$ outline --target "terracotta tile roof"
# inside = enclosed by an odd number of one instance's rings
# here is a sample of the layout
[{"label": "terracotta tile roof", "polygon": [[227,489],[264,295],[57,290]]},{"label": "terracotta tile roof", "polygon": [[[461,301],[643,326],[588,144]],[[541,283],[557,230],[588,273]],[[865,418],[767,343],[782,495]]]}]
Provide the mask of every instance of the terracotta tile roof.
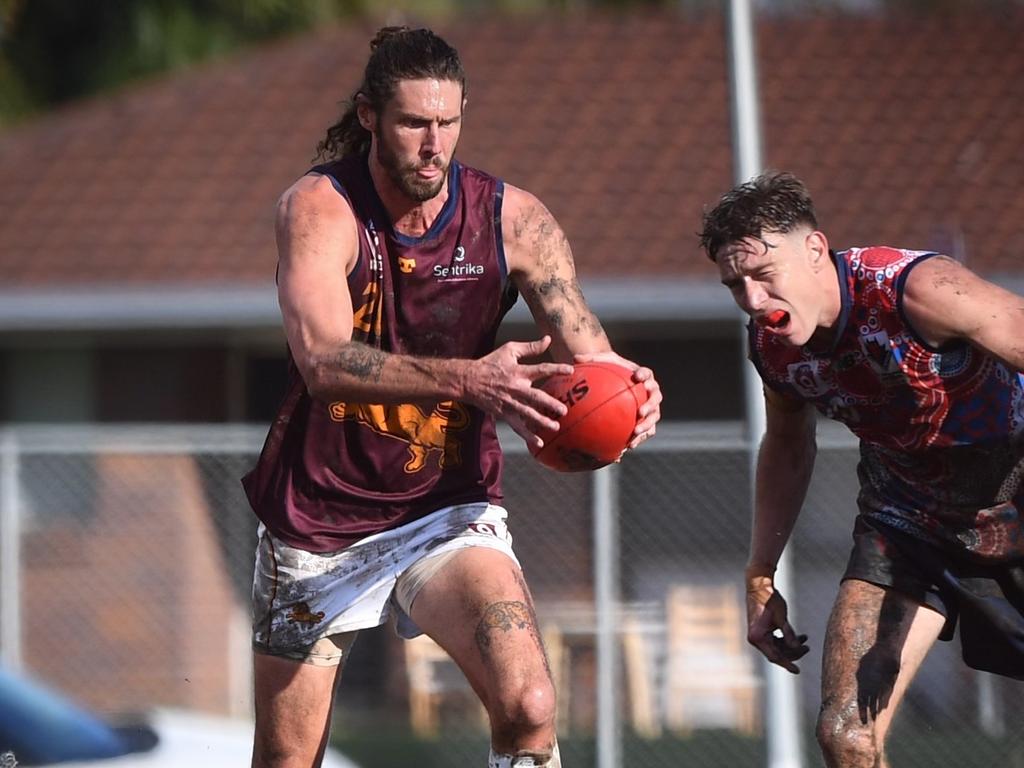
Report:
[{"label": "terracotta tile roof", "polygon": [[[316,143],[359,78],[373,28],[365,25],[327,29],[73,106],[0,133],[0,285],[171,284],[268,283],[275,268],[271,213],[278,194],[307,167]],[[435,26],[461,50],[470,76],[469,105],[460,157],[537,194],[559,218],[573,243],[582,276],[712,277],[694,237],[702,208],[732,183],[724,27],[719,16],[664,13],[625,16],[592,15],[464,19]],[[1019,272],[1016,248],[1024,239],[1024,11],[1010,15],[921,18],[826,17],[761,19],[758,41],[767,166],[791,168],[809,183],[833,246],[886,243],[956,252],[982,271]]]}]

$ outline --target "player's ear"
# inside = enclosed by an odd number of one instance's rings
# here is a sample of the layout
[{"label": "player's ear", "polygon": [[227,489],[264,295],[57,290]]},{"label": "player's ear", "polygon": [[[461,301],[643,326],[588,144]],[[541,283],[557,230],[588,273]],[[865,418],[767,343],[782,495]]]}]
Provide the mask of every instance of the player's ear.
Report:
[{"label": "player's ear", "polygon": [[366,130],[372,133],[376,131],[377,114],[364,95],[361,93],[356,95],[356,112],[360,125]]},{"label": "player's ear", "polygon": [[825,234],[815,229],[807,235],[805,242],[806,247],[810,264],[816,271],[822,269],[830,260],[828,243]]}]

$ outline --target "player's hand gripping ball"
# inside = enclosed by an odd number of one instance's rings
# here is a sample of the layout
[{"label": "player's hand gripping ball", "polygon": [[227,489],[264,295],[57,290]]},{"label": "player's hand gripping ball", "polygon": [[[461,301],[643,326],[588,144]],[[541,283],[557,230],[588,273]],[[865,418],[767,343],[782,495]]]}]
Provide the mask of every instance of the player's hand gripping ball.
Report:
[{"label": "player's hand gripping ball", "polygon": [[648,399],[644,384],[632,380],[632,371],[620,365],[607,362],[576,363],[573,374],[548,377],[541,385],[542,389],[566,405],[569,411],[561,418],[559,431],[538,433],[545,445],[538,450],[531,448],[531,452],[539,462],[555,470],[566,472],[595,470],[619,459],[631,440],[637,423],[639,407]]}]

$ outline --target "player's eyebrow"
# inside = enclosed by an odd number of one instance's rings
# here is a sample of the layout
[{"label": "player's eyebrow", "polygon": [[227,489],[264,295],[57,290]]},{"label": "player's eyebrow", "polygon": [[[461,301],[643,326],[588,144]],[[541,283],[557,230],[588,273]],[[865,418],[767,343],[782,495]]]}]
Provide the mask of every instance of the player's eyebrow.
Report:
[{"label": "player's eyebrow", "polygon": [[726,278],[721,280],[721,283],[725,286],[729,288],[735,287],[743,282],[743,275],[737,275],[737,276]]},{"label": "player's eyebrow", "polygon": [[401,121],[408,121],[431,122],[433,118],[418,113],[405,111],[401,111],[397,114],[397,118]]},{"label": "player's eyebrow", "polygon": [[[428,123],[433,121],[434,117],[413,112],[405,111],[399,111],[396,118],[400,121],[412,121]],[[440,118],[439,122],[443,124],[455,122],[461,119],[461,113],[458,114]]]}]

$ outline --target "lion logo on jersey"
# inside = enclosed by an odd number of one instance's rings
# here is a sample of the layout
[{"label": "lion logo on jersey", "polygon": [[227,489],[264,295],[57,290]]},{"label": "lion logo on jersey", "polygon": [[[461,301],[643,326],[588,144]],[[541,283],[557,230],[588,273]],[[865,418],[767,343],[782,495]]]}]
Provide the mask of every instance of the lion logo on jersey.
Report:
[{"label": "lion logo on jersey", "polygon": [[431,452],[439,452],[438,463],[442,469],[458,466],[462,463],[460,444],[450,433],[464,430],[470,425],[470,414],[463,404],[451,400],[438,403],[428,414],[416,404],[387,405],[337,402],[330,404],[330,417],[335,421],[351,419],[382,435],[407,442],[410,457],[404,468],[407,473],[415,473],[423,469]]}]

